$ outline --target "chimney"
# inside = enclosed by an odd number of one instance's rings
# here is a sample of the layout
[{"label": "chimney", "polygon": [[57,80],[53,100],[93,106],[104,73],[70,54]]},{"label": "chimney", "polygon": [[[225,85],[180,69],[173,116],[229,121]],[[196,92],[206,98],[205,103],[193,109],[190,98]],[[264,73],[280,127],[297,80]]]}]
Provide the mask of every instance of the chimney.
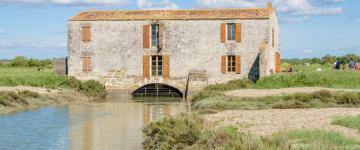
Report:
[{"label": "chimney", "polygon": [[268,9],[272,9],[273,7],[272,2],[270,1],[268,2],[267,3],[267,7]]}]

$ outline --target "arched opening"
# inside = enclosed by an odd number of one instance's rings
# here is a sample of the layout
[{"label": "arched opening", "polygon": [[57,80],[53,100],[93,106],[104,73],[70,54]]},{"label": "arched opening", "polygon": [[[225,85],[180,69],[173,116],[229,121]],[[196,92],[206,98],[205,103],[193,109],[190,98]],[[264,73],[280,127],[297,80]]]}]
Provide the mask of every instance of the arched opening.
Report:
[{"label": "arched opening", "polygon": [[151,83],[153,84],[148,84],[141,87],[134,91],[132,94],[135,97],[151,96],[155,96],[174,97],[183,97],[183,93],[178,89],[174,87],[165,84],[157,83]]}]

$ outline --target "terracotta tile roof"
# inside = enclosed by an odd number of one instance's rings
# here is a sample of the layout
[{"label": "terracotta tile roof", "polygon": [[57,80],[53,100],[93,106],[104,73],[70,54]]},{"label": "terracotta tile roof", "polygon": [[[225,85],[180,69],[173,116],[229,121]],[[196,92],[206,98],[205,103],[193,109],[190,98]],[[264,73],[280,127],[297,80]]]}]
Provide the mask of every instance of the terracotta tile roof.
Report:
[{"label": "terracotta tile roof", "polygon": [[86,11],[79,14],[69,19],[71,21],[106,21],[139,20],[216,20],[239,19],[268,19],[274,10],[270,8],[256,8],[258,9],[250,8],[245,9],[206,9],[200,10],[202,9],[196,10],[140,10],[118,11]]}]

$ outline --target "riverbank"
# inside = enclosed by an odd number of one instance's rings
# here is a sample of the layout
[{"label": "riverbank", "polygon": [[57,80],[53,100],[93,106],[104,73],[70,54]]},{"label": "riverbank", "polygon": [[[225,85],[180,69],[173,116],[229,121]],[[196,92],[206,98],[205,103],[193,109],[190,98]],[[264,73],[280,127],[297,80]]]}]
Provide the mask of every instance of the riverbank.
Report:
[{"label": "riverbank", "polygon": [[88,102],[92,100],[92,98],[85,95],[77,92],[73,90],[58,90],[42,88],[22,86],[16,87],[0,87],[0,115],[16,112],[23,111],[48,106],[59,106],[79,103],[83,103]]},{"label": "riverbank", "polygon": [[[356,121],[360,120],[360,94],[359,85],[352,82],[358,79],[358,72],[348,71],[326,71],[322,72],[305,72],[275,75],[263,78],[255,83],[245,80],[237,80],[222,84],[210,85],[196,95],[190,100],[192,108],[194,114],[185,114],[150,124],[144,130],[146,138],[143,144],[144,149],[166,149],[170,147],[176,147],[180,149],[310,149],[360,149],[360,127]],[[347,118],[338,123],[334,123],[336,118]],[[335,74],[336,79],[330,74]]]}]

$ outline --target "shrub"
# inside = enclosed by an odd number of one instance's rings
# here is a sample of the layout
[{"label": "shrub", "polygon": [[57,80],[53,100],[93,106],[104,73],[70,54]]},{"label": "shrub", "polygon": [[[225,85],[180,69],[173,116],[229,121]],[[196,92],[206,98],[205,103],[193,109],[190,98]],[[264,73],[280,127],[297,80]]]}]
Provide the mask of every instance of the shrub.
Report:
[{"label": "shrub", "polygon": [[143,143],[143,148],[147,150],[154,149],[183,149],[194,144],[195,142],[199,140],[202,127],[202,119],[195,115],[191,115],[187,116],[185,113],[177,117],[165,118],[161,121],[149,123],[151,124],[145,127],[143,131],[145,135],[145,139]]},{"label": "shrub", "polygon": [[88,96],[95,97],[104,97],[106,95],[106,91],[104,86],[100,83],[97,81],[93,80],[89,80],[85,82],[84,82],[81,89],[81,92]]},{"label": "shrub", "polygon": [[60,85],[63,87],[74,89],[78,92],[90,97],[103,97],[106,95],[106,91],[104,86],[99,82],[94,80],[90,80],[83,82],[73,77],[69,77],[67,80],[63,81]]}]

